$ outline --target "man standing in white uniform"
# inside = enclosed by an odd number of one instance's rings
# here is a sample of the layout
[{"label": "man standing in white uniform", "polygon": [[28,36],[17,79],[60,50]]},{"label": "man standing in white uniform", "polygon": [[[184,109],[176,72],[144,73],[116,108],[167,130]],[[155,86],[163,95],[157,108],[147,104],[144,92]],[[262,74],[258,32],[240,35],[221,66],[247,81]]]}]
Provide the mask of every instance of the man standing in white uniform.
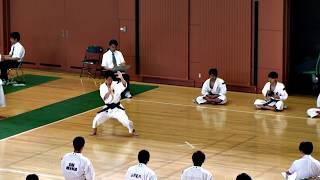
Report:
[{"label": "man standing in white uniform", "polygon": [[81,153],[85,144],[85,141],[83,137],[76,137],[73,141],[74,152],[66,154],[61,161],[61,167],[62,173],[65,179],[66,180],[94,180],[95,178],[95,174],[93,166],[89,159],[83,156]]},{"label": "man standing in white uniform", "polygon": [[139,164],[131,167],[128,170],[125,177],[125,180],[157,180],[157,177],[155,173],[148,167],[147,166],[148,161],[149,163],[150,156],[149,152],[146,150],[141,150],[138,155],[138,158]]},{"label": "man standing in white uniform", "polygon": [[0,79],[2,79],[5,85],[8,80],[8,72],[7,74],[8,69],[13,68],[17,68],[21,62],[22,62],[25,55],[25,50],[23,46],[21,45],[20,40],[20,33],[18,32],[12,32],[10,35],[10,41],[12,44],[11,49],[9,55],[7,55],[1,56],[0,66],[1,74]]},{"label": "man standing in white uniform", "polygon": [[211,69],[210,68],[209,73],[210,78],[205,81],[202,87],[202,92],[201,90],[202,96],[197,97],[194,101],[195,103],[200,104],[217,104],[221,105],[226,103],[227,102],[227,98],[226,96],[227,90],[226,85],[223,79],[219,78],[218,79],[218,74],[217,69]]},{"label": "man standing in white uniform", "polygon": [[311,155],[313,151],[313,146],[312,142],[301,142],[299,146],[299,149],[302,155],[302,158],[299,159],[294,161],[292,165],[286,173],[288,176],[292,174],[296,173],[297,175],[296,179],[309,179],[314,178],[320,176],[320,162],[312,157]]},{"label": "man standing in white uniform", "polygon": [[106,71],[105,74],[105,81],[104,83],[100,85],[100,95],[105,104],[105,105],[102,110],[100,110],[93,120],[93,124],[92,125],[93,131],[92,135],[96,135],[97,133],[97,127],[103,123],[111,118],[117,119],[122,125],[128,128],[130,134],[135,135],[135,130],[133,126],[133,122],[129,120],[124,108],[120,103],[121,97],[121,93],[126,89],[127,83],[124,79],[121,72],[117,71],[117,75],[121,82],[113,81],[114,77],[114,72],[110,71]]},{"label": "man standing in white uniform", "polygon": [[256,99],[254,103],[257,109],[270,110],[277,111],[281,111],[285,108],[284,102],[288,97],[285,87],[282,83],[277,81],[279,75],[275,72],[270,72],[268,76],[268,81],[265,85],[262,91],[263,96],[267,99],[266,100]]},{"label": "man standing in white uniform", "polygon": [[181,178],[181,180],[213,180],[213,177],[211,173],[207,170],[201,167],[205,160],[205,155],[203,152],[199,151],[198,151],[194,153],[193,152],[192,159],[194,166],[188,168],[183,171]]},{"label": "man standing in white uniform", "polygon": [[311,108],[307,110],[307,115],[311,118],[313,118],[319,115],[320,111],[320,95],[319,93],[317,100],[317,108]]},{"label": "man standing in white uniform", "polygon": [[[118,42],[115,40],[110,40],[109,45],[109,50],[103,55],[102,62],[101,66],[106,70],[111,70],[112,72],[114,68],[127,65],[126,64],[126,63],[123,56],[121,52],[117,50]],[[123,76],[127,83],[126,89],[123,91],[122,96],[126,97],[127,98],[131,98],[132,96],[130,93],[130,82],[130,78],[128,74],[124,72]]]}]

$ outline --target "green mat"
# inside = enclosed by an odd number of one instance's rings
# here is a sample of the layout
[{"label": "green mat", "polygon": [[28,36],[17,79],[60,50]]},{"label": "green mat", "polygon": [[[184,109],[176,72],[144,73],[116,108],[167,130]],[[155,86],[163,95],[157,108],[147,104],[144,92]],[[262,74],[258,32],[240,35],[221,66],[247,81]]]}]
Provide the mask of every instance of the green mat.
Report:
[{"label": "green mat", "polygon": [[9,85],[7,86],[3,86],[4,90],[5,95],[6,94],[14,92],[28,88],[39,85],[45,83],[55,80],[60,79],[59,77],[46,76],[38,75],[27,74],[23,76],[26,81],[26,86],[15,86]]},{"label": "green mat", "polygon": [[[104,105],[103,101],[100,99],[99,91],[95,91],[72,98],[59,102],[34,110],[11,117],[4,119],[0,121],[0,139],[1,139],[39,127],[60,120]],[[157,88],[157,86],[142,85],[136,84],[131,84],[130,88],[132,95],[136,95],[153,89]]]}]

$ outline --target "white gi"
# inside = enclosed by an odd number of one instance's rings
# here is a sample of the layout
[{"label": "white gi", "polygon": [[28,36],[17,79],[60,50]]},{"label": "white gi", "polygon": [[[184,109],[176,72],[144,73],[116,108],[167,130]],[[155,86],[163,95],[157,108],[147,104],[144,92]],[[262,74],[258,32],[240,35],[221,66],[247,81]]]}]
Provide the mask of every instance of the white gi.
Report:
[{"label": "white gi", "polygon": [[313,118],[319,115],[320,107],[320,95],[319,93],[317,100],[317,108],[311,108],[307,110],[307,115],[312,118]]},{"label": "white gi", "polygon": [[[128,128],[130,134],[131,133],[133,132],[133,125],[132,121],[130,121],[125,111],[123,106],[120,104],[119,105],[122,109],[120,109],[116,107],[112,109],[108,109],[107,111],[103,111],[97,114],[94,119],[93,121],[92,128],[95,128],[111,118],[117,119],[122,125]],[[111,89],[113,92],[113,96],[111,93],[109,96],[106,100],[104,100],[104,96],[109,92],[107,85],[104,83],[100,85],[100,95],[102,99],[103,99],[105,104],[110,104],[114,103],[115,104],[120,103],[120,102],[121,98],[121,94],[125,89],[126,88],[123,84],[122,82],[113,81],[111,85]],[[107,105],[103,107],[103,108],[107,108]]]},{"label": "white gi", "polygon": [[3,83],[3,82],[0,78],[0,107],[5,107],[6,105],[6,103],[4,94],[3,85],[2,87]]},{"label": "white gi", "polygon": [[65,180],[94,180],[95,178],[95,174],[93,166],[89,159],[85,157],[80,153],[69,153],[65,155],[61,161],[61,168],[63,175],[65,178]]},{"label": "white gi", "polygon": [[[283,84],[279,82],[278,81],[273,91],[275,95],[279,96],[281,98],[279,99],[275,99],[271,98],[270,100],[263,100],[259,99],[255,100],[254,104],[257,108],[261,108],[258,106],[262,106],[267,105],[271,107],[275,106],[277,111],[278,109],[279,111],[283,110],[284,106],[284,102],[288,97],[288,95],[285,89],[285,88],[284,84]],[[267,82],[264,87],[262,91],[262,94],[265,96],[263,97],[267,97],[267,92],[271,90],[271,83],[269,82]]]},{"label": "white gi", "polygon": [[211,173],[207,170],[201,167],[197,166],[193,166],[184,170],[181,177],[181,180],[213,180],[213,177]]},{"label": "white gi", "polygon": [[226,85],[223,79],[217,77],[213,87],[211,89],[210,84],[210,79],[207,79],[204,83],[202,87],[202,91],[201,92],[202,94],[203,95],[196,98],[196,102],[199,104],[203,104],[207,102],[204,98],[206,96],[211,94],[214,95],[219,95],[218,100],[219,98],[222,102],[218,104],[224,104],[227,102],[227,98],[226,96],[227,90]]},{"label": "white gi", "polygon": [[296,179],[308,179],[308,178],[320,176],[320,162],[312,157],[311,155],[304,155],[301,159],[295,160],[289,170],[288,169],[289,173],[294,174],[292,173],[297,173],[297,175]]},{"label": "white gi", "polygon": [[157,180],[157,177],[153,170],[152,170],[144,164],[142,163],[138,163],[140,164],[130,167],[128,170],[125,177],[125,180]]}]

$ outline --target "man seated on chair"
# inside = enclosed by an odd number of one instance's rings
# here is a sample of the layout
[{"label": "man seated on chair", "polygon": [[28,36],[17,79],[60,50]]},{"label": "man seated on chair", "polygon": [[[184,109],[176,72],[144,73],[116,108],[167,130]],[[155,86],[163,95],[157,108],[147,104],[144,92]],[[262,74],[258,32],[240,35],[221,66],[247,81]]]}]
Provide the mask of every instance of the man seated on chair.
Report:
[{"label": "man seated on chair", "polygon": [[263,96],[267,99],[264,100],[258,99],[253,102],[257,109],[271,110],[276,111],[281,111],[285,108],[284,102],[288,97],[288,95],[285,88],[285,85],[280,82],[278,82],[278,76],[277,72],[270,72],[268,75],[268,81],[265,85],[262,91]]},{"label": "man seated on chair", "polygon": [[[110,40],[109,45],[109,50],[103,55],[102,62],[101,66],[106,70],[110,70],[115,72],[115,73],[120,70],[116,69],[114,68],[120,67],[125,67],[126,65],[124,58],[121,52],[117,50],[118,42],[115,40]],[[126,73],[124,73],[123,76],[127,84],[125,91],[122,93],[122,97],[130,98],[133,96],[130,94],[129,83],[129,75]],[[121,69],[120,71],[122,71]]]},{"label": "man seated on chair", "polygon": [[209,70],[209,74],[210,78],[205,81],[202,87],[202,91],[201,92],[202,96],[197,97],[194,101],[195,103],[200,104],[208,104],[221,105],[226,103],[227,101],[226,92],[227,94],[227,89],[224,80],[218,77],[218,70],[213,68]]},{"label": "man seated on chair", "polygon": [[23,46],[21,45],[20,40],[20,33],[18,32],[12,32],[10,35],[10,41],[12,45],[11,48],[9,55],[5,55],[1,56],[0,66],[1,74],[0,78],[3,80],[4,84],[6,84],[8,80],[8,69],[13,68],[17,68],[23,60],[23,58],[25,54],[25,50]]}]

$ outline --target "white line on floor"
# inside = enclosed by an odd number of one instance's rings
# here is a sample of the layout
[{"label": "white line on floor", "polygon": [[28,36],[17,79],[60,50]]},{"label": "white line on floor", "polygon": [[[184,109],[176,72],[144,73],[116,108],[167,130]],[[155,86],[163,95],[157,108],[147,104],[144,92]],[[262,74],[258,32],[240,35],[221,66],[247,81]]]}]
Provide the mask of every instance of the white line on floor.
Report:
[{"label": "white line on floor", "polygon": [[309,118],[305,117],[293,116],[283,115],[279,113],[280,112],[274,114],[262,113],[262,111],[261,110],[255,111],[245,111],[229,109],[225,109],[212,107],[196,105],[187,104],[183,104],[171,103],[165,102],[153,101],[143,100],[131,99],[134,101],[140,102],[153,103],[167,105],[179,106],[190,107],[197,107],[205,109],[210,109],[224,111],[228,111],[241,113],[256,114],[270,116],[277,116],[290,118],[301,119],[307,120]]},{"label": "white line on floor", "polygon": [[13,169],[1,168],[0,167],[0,172],[10,173],[19,174],[23,174],[25,176],[29,174],[37,174],[40,178],[40,180],[42,176],[42,178],[44,177],[58,179],[65,179],[61,176],[51,175],[50,174],[42,173],[32,172],[20,170]]}]

